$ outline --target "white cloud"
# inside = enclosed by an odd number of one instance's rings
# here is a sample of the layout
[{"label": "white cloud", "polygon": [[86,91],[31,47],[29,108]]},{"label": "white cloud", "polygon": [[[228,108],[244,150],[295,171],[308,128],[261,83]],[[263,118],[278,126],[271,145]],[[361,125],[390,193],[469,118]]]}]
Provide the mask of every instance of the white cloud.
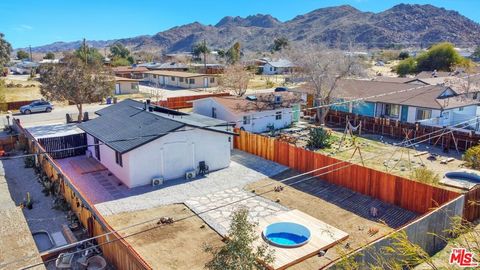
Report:
[{"label": "white cloud", "polygon": [[34,28],[32,26],[24,24],[20,25],[21,28],[27,30],[31,30]]},{"label": "white cloud", "polygon": [[22,25],[19,25],[13,28],[18,32],[24,32],[33,30],[33,27],[29,25],[25,24],[20,24]]}]

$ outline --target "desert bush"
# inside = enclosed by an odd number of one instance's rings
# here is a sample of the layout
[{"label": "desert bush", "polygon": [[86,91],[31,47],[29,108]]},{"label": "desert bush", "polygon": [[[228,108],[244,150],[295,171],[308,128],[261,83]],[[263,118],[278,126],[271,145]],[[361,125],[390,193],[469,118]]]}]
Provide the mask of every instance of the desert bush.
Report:
[{"label": "desert bush", "polygon": [[480,145],[475,146],[471,147],[465,152],[463,159],[465,161],[465,165],[470,168],[475,169],[480,169]]},{"label": "desert bush", "polygon": [[428,184],[432,184],[437,185],[440,180],[440,178],[438,174],[437,174],[433,171],[424,167],[420,167],[415,169],[414,169],[412,173],[411,174],[411,178],[420,182]]},{"label": "desert bush", "polygon": [[320,149],[331,146],[332,141],[332,137],[330,132],[321,127],[317,127],[319,128],[314,128],[310,130],[307,145],[308,148],[315,149]]}]

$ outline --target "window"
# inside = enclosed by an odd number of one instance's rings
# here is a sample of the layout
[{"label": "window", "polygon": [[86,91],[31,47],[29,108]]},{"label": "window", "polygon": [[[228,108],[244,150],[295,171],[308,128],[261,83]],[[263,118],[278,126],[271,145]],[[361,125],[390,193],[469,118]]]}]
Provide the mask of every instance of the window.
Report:
[{"label": "window", "polygon": [[385,115],[387,116],[394,117],[398,117],[399,115],[400,110],[400,106],[399,105],[391,104],[386,104],[385,107]]},{"label": "window", "polygon": [[282,118],[282,112],[281,111],[277,111],[275,114],[275,119],[277,120],[281,120]]},{"label": "window", "polygon": [[157,75],[153,75],[153,78],[156,79],[157,77]]},{"label": "window", "polygon": [[243,116],[243,124],[246,125],[250,124],[251,122],[251,116]]},{"label": "window", "polygon": [[122,154],[120,152],[116,151],[115,152],[115,158],[116,162],[119,166],[123,167]]},{"label": "window", "polygon": [[100,160],[100,155],[99,140],[96,138],[94,138],[94,146],[95,156],[100,162],[101,158]]},{"label": "window", "polygon": [[189,84],[195,84],[195,79],[191,78],[193,79],[189,79]]},{"label": "window", "polygon": [[463,111],[464,109],[464,107],[459,107],[458,109],[459,111]]},{"label": "window", "polygon": [[182,77],[180,77],[179,80],[180,83],[183,83],[184,82],[184,78]]},{"label": "window", "polygon": [[420,120],[430,119],[432,111],[429,109],[417,109],[416,119],[417,121]]},{"label": "window", "polygon": [[138,85],[134,83],[131,83],[131,88],[132,90],[136,90],[138,87]]},{"label": "window", "polygon": [[210,83],[215,83],[215,78],[213,77],[210,78]]},{"label": "window", "polygon": [[217,118],[216,108],[214,107],[212,107],[211,117],[213,118]]},{"label": "window", "polygon": [[171,79],[171,81],[175,81],[175,77],[172,76]]}]

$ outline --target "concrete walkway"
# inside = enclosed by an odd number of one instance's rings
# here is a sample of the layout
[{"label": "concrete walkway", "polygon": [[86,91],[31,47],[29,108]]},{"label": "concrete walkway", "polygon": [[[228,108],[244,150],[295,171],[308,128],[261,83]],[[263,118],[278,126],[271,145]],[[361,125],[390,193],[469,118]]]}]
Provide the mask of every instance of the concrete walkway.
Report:
[{"label": "concrete walkway", "polygon": [[226,236],[230,228],[230,225],[233,213],[238,209],[245,208],[249,210],[249,216],[252,222],[258,222],[259,218],[275,215],[288,211],[288,208],[269,200],[251,193],[247,192],[240,188],[235,188],[208,194],[207,195],[190,199],[185,202],[185,203],[190,209],[201,217],[205,222],[222,236]]},{"label": "concrete walkway", "polygon": [[[102,215],[109,215],[127,212],[142,210],[175,203],[182,203],[191,198],[204,196],[208,194],[230,189],[237,187],[242,187],[249,183],[278,174],[289,168],[278,164],[238,150],[232,150],[231,163],[229,167],[218,171],[212,172],[205,177],[189,181],[182,179],[168,181],[164,186],[158,187],[145,186],[137,188],[123,190],[124,198],[108,200],[94,205]],[[89,192],[99,192],[104,193],[105,189],[100,186],[92,189],[92,185],[97,181],[89,181]]]}]

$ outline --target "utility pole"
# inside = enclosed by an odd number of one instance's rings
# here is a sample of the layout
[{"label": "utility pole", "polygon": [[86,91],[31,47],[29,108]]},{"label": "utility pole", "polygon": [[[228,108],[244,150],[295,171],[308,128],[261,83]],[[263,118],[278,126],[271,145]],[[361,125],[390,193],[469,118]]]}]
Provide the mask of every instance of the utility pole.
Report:
[{"label": "utility pole", "polygon": [[86,40],[84,37],[83,42],[83,46],[85,61],[85,65],[89,64],[88,63],[88,54],[87,49]]},{"label": "utility pole", "polygon": [[30,61],[33,62],[32,52],[31,45],[29,45],[29,51],[30,57]]}]

